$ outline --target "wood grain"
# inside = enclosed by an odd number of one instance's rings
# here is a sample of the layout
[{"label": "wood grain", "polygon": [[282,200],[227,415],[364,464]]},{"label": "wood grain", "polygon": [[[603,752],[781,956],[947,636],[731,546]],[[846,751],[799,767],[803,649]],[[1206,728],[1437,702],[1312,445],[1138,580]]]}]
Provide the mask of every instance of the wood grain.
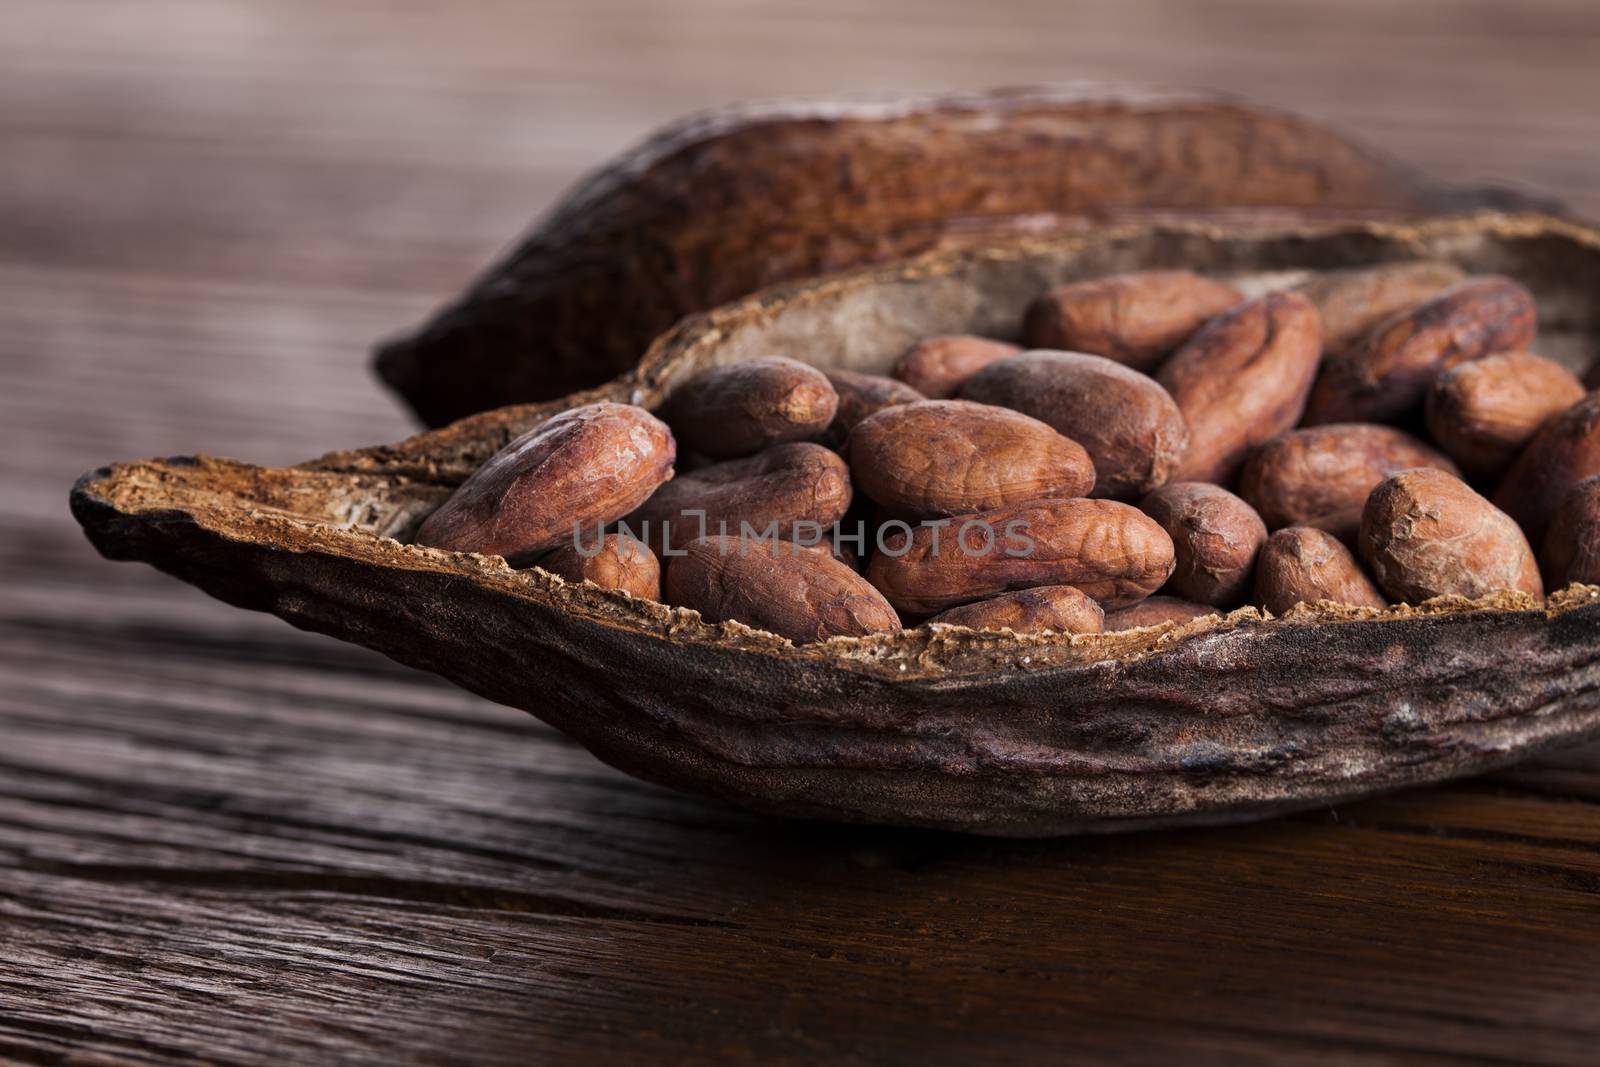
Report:
[{"label": "wood grain", "polygon": [[986,1062],[1019,1058],[1240,1063],[1590,1063],[1600,1037],[1600,751],[1575,752],[1490,778],[1253,827],[1023,845],[759,820],[631,782],[535,722],[363,652],[225,608],[155,573],[100,562],[72,529],[63,498],[73,476],[110,459],[203,450],[274,463],[401,436],[408,424],[367,375],[367,346],[453,292],[580,172],[677,113],[738,98],[806,92],[978,86],[1080,77],[1223,88],[1340,123],[1437,176],[1532,184],[1600,215],[1595,8],[1577,0],[1308,3],[890,3],[588,0],[395,5],[374,0],[7,0],[0,16],[0,765],[0,1059],[26,1063],[519,1062],[634,1059]]}]

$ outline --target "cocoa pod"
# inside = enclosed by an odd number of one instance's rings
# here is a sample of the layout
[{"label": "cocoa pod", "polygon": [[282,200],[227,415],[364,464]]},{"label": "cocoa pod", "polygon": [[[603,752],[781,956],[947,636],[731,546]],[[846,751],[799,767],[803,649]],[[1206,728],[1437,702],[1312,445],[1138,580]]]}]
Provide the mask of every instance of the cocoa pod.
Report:
[{"label": "cocoa pod", "polygon": [[1544,539],[1541,561],[1543,575],[1548,588],[1557,589],[1572,583],[1600,584],[1600,476],[1590,476],[1573,485],[1554,512]]},{"label": "cocoa pod", "polygon": [[1103,632],[1110,633],[1158,625],[1169,622],[1181,624],[1203,616],[1220,615],[1219,610],[1211,606],[1168,596],[1152,596],[1140,602],[1105,614]]},{"label": "cocoa pod", "polygon": [[1073,585],[1107,608],[1125,607],[1150,595],[1168,579],[1175,563],[1172,540],[1157,523],[1130,505],[1105,500],[1059,499],[1027,503],[961,517],[939,525],[922,524],[909,532],[891,531],[868,565],[867,576],[897,609],[913,616],[933,614],[954,606],[1024,588],[1049,585]]},{"label": "cocoa pod", "polygon": [[1140,371],[1148,371],[1210,319],[1240,303],[1245,298],[1235,287],[1185,270],[1133,272],[1063,285],[1040,297],[1029,307],[1024,322],[1024,338],[1032,348],[1065,350],[1099,355]]},{"label": "cocoa pod", "polygon": [[1267,536],[1266,526],[1249,504],[1225,489],[1206,483],[1171,483],[1142,498],[1138,507],[1162,526],[1174,543],[1175,567],[1165,589],[1176,596],[1223,608],[1235,607],[1247,597],[1256,556]]},{"label": "cocoa pod", "polygon": [[661,600],[659,561],[650,548],[638,539],[618,533],[607,533],[598,543],[565,545],[539,560],[537,566],[572,582],[589,581],[603,588],[618,590],[651,600]]},{"label": "cocoa pod", "polygon": [[1526,348],[1535,335],[1537,314],[1532,296],[1524,287],[1505,277],[1486,275],[1473,277],[1414,307],[1391,316],[1355,345],[1331,355],[1324,363],[1305,410],[1306,424],[1391,421],[1404,415],[1419,403],[1437,376],[1451,367],[1496,352]]},{"label": "cocoa pod", "polygon": [[1047,632],[1078,633],[1101,633],[1104,620],[1104,610],[1094,600],[1073,586],[1043,586],[1020,590],[948,609],[928,620],[932,623],[962,626],[979,630],[1009,630],[1018,634]]},{"label": "cocoa pod", "polygon": [[1380,586],[1392,599],[1415,604],[1433,597],[1451,595],[1473,598],[1508,589],[1542,597],[1543,588],[1536,560],[1522,529],[1507,515],[1454,476],[1436,469],[1423,468],[1400,472],[1376,486],[1364,509],[1360,538],[1362,555]]},{"label": "cocoa pod", "polygon": [[829,448],[840,448],[855,425],[864,418],[884,408],[925,399],[923,395],[910,385],[886,376],[835,369],[824,372],[838,399],[835,417],[819,440]]},{"label": "cocoa pod", "polygon": [[697,610],[707,622],[737,621],[778,634],[800,644],[835,637],[898,632],[899,618],[881,595],[865,578],[827,554],[757,539],[719,536],[698,539],[687,544],[682,555],[669,560],[664,591],[669,604]]},{"label": "cocoa pod", "polygon": [[918,342],[898,358],[891,372],[892,376],[915,389],[928,399],[946,399],[954,396],[968,377],[994,361],[1020,353],[1022,349],[1018,345],[971,335],[944,335],[925,338]]},{"label": "cocoa pod", "polygon": [[1262,444],[1251,453],[1239,475],[1238,493],[1255,508],[1270,529],[1299,525],[1314,526],[1350,541],[1359,528],[1361,512],[1372,489],[1385,478],[1399,471],[1416,467],[1433,467],[1455,474],[1460,473],[1449,459],[1414,436],[1388,426],[1353,423],[1328,425],[1286,432]]},{"label": "cocoa pod", "polygon": [[1173,397],[1190,430],[1189,448],[1170,480],[1229,483],[1252,447],[1298,423],[1320,358],[1320,325],[1315,307],[1304,297],[1293,293],[1270,293],[1240,305],[1205,324],[1161,369],[1156,378]]},{"label": "cocoa pod", "polygon": [[1425,414],[1429,435],[1469,474],[1483,479],[1500,475],[1547,419],[1567,409],[1583,398],[1586,389],[1574,373],[1559,364],[1527,352],[1497,353],[1450,368],[1436,379],[1426,395]]},{"label": "cocoa pod", "polygon": [[1359,340],[1386,318],[1422,303],[1465,278],[1466,273],[1452,263],[1423,260],[1322,272],[1295,288],[1317,307],[1321,320],[1324,352],[1337,354]]},{"label": "cocoa pod", "polygon": [[1128,500],[1165,483],[1188,446],[1188,428],[1172,397],[1153,379],[1107,358],[1074,352],[1032,351],[993,362],[970,377],[959,392],[964,399],[1014,409],[1045,423],[1086,449],[1096,470],[1093,495]]},{"label": "cocoa pod", "polygon": [[1094,467],[1085,449],[1038,420],[1008,409],[959,400],[919,402],[891,407],[866,418],[853,429],[846,446],[850,467],[859,489],[895,516],[910,518],[935,517],[972,513],[1039,498],[1084,496],[1094,487]]},{"label": "cocoa pod", "polygon": [[704,370],[671,392],[661,410],[683,448],[715,460],[748,455],[774,444],[812,439],[824,433],[836,414],[838,397],[823,372],[798,361],[782,357],[771,357]]},{"label": "cocoa pod", "polygon": [[1552,514],[1571,487],[1584,478],[1600,473],[1600,391],[1589,393],[1576,404],[1546,421],[1509,467],[1494,497],[1495,504],[1512,516],[1535,542],[1542,542]]},{"label": "cocoa pod", "polygon": [[785,540],[814,540],[814,535],[800,527],[808,525],[825,530],[843,518],[852,498],[849,468],[840,456],[819,444],[797,442],[773,446],[752,456],[716,463],[685,473],[664,484],[624,521],[630,531],[658,549],[677,550],[701,536],[765,535]]},{"label": "cocoa pod", "polygon": [[414,543],[456,551],[500,555],[514,561],[552,549],[572,540],[578,528],[606,524],[628,514],[671,477],[677,449],[668,426],[642,408],[604,401],[559,413],[505,445],[463,482],[448,499],[419,525]]},{"label": "cocoa pod", "polygon": [[1384,608],[1388,603],[1349,548],[1337,538],[1326,531],[1306,526],[1289,526],[1273,533],[1264,544],[1257,559],[1254,598],[1256,603],[1275,615],[1284,615],[1297,604],[1325,601],[1360,607]]}]

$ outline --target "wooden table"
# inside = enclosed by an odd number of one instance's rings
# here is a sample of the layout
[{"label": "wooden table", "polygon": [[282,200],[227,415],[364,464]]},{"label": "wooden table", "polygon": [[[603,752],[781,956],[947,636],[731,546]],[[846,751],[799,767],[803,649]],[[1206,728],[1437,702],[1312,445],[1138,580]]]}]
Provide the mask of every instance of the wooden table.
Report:
[{"label": "wooden table", "polygon": [[410,424],[368,376],[366,346],[453,291],[580,171],[677,112],[734,98],[834,89],[981,85],[1082,77],[1224,87],[1341,122],[1435,175],[1534,184],[1600,216],[1600,12],[1587,0],[1471,5],[1425,0],[965,4],[930,0],[750,4],[747,0],[392,3],[366,0],[5,0],[0,23],[0,1060],[28,1063],[502,1063],[635,1059],[965,1063],[1018,1058],[1220,1063],[1596,1062],[1600,1045],[1600,750],[1571,752],[1485,779],[1229,830],[1023,844],[763,820],[632,782],[533,720],[356,649],[225,607],[151,571],[96,559],[66,516],[65,491],[76,473],[112,459],[200,450],[274,462],[403,436]]}]

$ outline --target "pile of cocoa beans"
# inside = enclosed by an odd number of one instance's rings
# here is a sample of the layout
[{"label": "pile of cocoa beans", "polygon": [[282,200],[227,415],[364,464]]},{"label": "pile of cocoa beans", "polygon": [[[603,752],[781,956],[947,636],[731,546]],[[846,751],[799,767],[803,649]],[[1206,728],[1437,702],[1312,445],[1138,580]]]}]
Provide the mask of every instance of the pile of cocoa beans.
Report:
[{"label": "pile of cocoa beans", "polygon": [[1600,401],[1567,368],[1527,351],[1537,332],[1534,298],[1516,281],[1422,261],[1320,273],[1299,286],[1249,298],[1226,282],[1179,270],[1132,273],[1063,285],[1035,300],[1020,328],[1025,345],[972,336],[927,337],[902,354],[889,376],[817,368],[779,356],[708,368],[674,385],[659,412],[605,402],[564,411],[503,448],[421,524],[418,544],[483,554],[698,611],[709,622],[736,620],[799,642],[894,631],[925,622],[1018,632],[1097,633],[1183,620],[1253,604],[1273,614],[1324,601],[1370,608],[1510,590],[1535,596],[1572,582],[1600,582]]}]

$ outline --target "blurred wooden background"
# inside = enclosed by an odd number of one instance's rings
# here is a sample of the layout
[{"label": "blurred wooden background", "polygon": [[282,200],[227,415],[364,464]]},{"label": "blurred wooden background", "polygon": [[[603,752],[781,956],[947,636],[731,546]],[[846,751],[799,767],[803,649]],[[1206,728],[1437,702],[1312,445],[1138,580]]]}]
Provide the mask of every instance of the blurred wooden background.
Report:
[{"label": "blurred wooden background", "polygon": [[1600,1035],[1596,966],[1600,961],[1600,757],[1581,752],[1490,779],[1232,831],[1024,845],[765,822],[631,783],[537,723],[355,649],[228,609],[158,574],[96,559],[66,516],[71,478],[110,459],[204,451],[275,463],[400,437],[411,425],[369,375],[367,347],[455,291],[580,173],[670,117],[733,99],[856,90],[956,88],[1082,79],[1221,89],[1332,121],[1435,176],[1537,187],[1600,217],[1600,8],[1590,0],[1283,0],[1038,2],[676,0],[5,0],[0,5],[0,945],[0,1058],[45,1063],[73,1051],[95,1062],[516,1062],[589,1053],[881,1062],[1081,1053],[1131,1060],[1592,1062]]}]

